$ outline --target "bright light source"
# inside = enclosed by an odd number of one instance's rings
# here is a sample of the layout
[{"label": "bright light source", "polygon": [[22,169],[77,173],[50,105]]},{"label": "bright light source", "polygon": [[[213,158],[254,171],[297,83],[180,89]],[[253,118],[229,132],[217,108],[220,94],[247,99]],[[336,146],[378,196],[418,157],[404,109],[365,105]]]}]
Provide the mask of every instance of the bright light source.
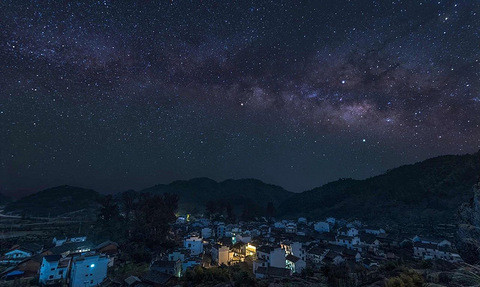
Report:
[{"label": "bright light source", "polygon": [[95,267],[95,264],[91,264],[90,266],[91,268]]}]

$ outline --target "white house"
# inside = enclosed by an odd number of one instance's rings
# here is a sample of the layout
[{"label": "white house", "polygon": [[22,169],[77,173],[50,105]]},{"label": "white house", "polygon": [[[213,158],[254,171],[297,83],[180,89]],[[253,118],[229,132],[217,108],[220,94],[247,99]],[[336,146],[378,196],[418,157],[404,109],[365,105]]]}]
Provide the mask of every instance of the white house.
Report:
[{"label": "white house", "polygon": [[285,251],[287,255],[290,254],[300,258],[301,259],[305,261],[306,261],[306,251],[302,243],[298,242],[287,242],[289,243],[285,243],[281,244],[281,246]]},{"label": "white house", "polygon": [[66,237],[62,239],[57,239],[55,236],[52,241],[55,246],[60,246],[67,241],[67,238]]},{"label": "white house", "polygon": [[259,246],[261,247],[257,248],[257,259],[262,260],[266,262],[270,260],[270,252],[272,252],[274,248],[269,246]]},{"label": "white house", "polygon": [[377,235],[382,234],[387,232],[385,230],[381,228],[365,227],[364,229],[365,233]]},{"label": "white house", "polygon": [[437,239],[433,238],[421,237],[417,235],[411,240],[414,242],[420,242],[429,244],[433,244],[441,246],[450,246],[452,245],[451,242],[445,239]]},{"label": "white house", "polygon": [[195,236],[190,236],[184,240],[184,247],[189,250],[191,255],[195,256],[200,254],[203,253],[203,242],[202,238]]},{"label": "white house", "polygon": [[236,234],[235,237],[235,243],[237,242],[250,243],[252,239],[252,237],[246,233],[242,233],[244,234]]},{"label": "white house", "polygon": [[60,255],[48,255],[43,257],[41,267],[40,266],[39,282],[41,285],[60,284],[64,279],[65,281],[70,266],[71,258],[69,257],[64,258]]},{"label": "white house", "polygon": [[291,222],[290,222],[285,225],[285,232],[288,233],[296,233],[297,231],[297,225],[295,223]]},{"label": "white house", "polygon": [[336,245],[343,246],[349,249],[360,249],[361,252],[360,242],[360,238],[356,236],[352,237],[343,235],[337,235],[336,240]]},{"label": "white house", "polygon": [[353,227],[347,228],[348,227],[343,227],[339,229],[337,233],[340,235],[353,237],[354,236],[358,235],[359,232],[357,228]]},{"label": "white house", "polygon": [[274,223],[274,228],[280,229],[284,229],[285,227],[285,223],[281,221],[278,221]]},{"label": "white house", "polygon": [[286,268],[290,269],[292,272],[293,273],[301,273],[306,267],[306,262],[300,258],[294,255],[290,254],[289,254],[285,257],[286,263]]},{"label": "white house", "polygon": [[27,250],[23,250],[19,248],[12,250],[5,253],[3,258],[0,259],[0,263],[5,264],[15,264],[20,262],[27,258],[31,257],[35,254],[32,252]]},{"label": "white house", "polygon": [[260,260],[265,262],[265,267],[273,266],[274,267],[285,268],[286,266],[285,258],[286,254],[285,250],[280,247],[276,247],[276,248],[268,246],[262,246],[258,248],[257,249],[257,259],[261,259]]},{"label": "white house", "polygon": [[373,252],[377,253],[380,247],[380,242],[376,237],[374,234],[365,233],[360,235],[360,244],[368,250]]},{"label": "white house", "polygon": [[153,262],[150,267],[150,271],[163,273],[166,274],[177,277],[181,277],[182,271],[182,262],[179,260],[174,261],[162,260],[158,260],[154,262]]},{"label": "white house", "polygon": [[225,225],[222,223],[221,223],[217,225],[216,230],[216,234],[217,238],[221,238],[225,237]]},{"label": "white house", "polygon": [[322,221],[315,223],[314,226],[315,231],[323,233],[324,232],[330,232],[330,224],[328,222],[324,221]]},{"label": "white house", "polygon": [[168,254],[168,261],[175,261],[179,260],[183,262],[188,255],[190,254],[190,250],[180,249],[181,250],[176,250]]},{"label": "white house", "polygon": [[229,247],[220,245],[221,244],[215,244],[212,248],[211,252],[212,258],[212,260],[215,264],[220,265],[225,264],[226,266],[230,262],[232,255],[233,257],[233,252],[230,251]]},{"label": "white house", "polygon": [[346,227],[349,228],[353,227],[358,228],[362,226],[362,224],[359,220],[355,220],[346,224]]},{"label": "white house", "polygon": [[0,263],[3,264],[14,264],[18,263],[43,251],[43,246],[35,243],[27,243],[19,245],[18,244],[13,246],[4,254],[3,258],[0,258]]},{"label": "white house", "polygon": [[336,219],[332,217],[330,217],[325,220],[327,222],[332,226],[334,226],[336,223]]},{"label": "white house", "polygon": [[325,256],[324,258],[324,262],[332,263],[333,264],[337,265],[341,264],[346,261],[345,260],[341,254],[335,251],[331,250],[329,250]]},{"label": "white house", "polygon": [[277,247],[271,252],[270,253],[270,262],[269,266],[281,268],[285,268],[286,266],[285,258],[286,254],[284,250],[279,247]]},{"label": "white house", "polygon": [[65,243],[81,242],[85,242],[87,238],[86,236],[76,236],[78,237],[74,237],[68,238],[66,237],[62,239],[54,237],[52,242],[56,245],[54,246],[60,246],[64,244]]},{"label": "white house", "polygon": [[307,259],[316,264],[318,264],[322,263],[324,259],[330,250],[331,249],[325,248],[323,248],[316,246],[307,251]]},{"label": "white house", "polygon": [[342,256],[343,254],[346,258],[350,258],[355,260],[356,262],[360,262],[362,260],[362,256],[361,256],[360,252],[353,250],[349,249],[345,249],[347,250],[342,251]]},{"label": "white house", "polygon": [[208,238],[212,237],[212,229],[207,227],[203,228],[202,227],[201,234],[202,238]]},{"label": "white house", "polygon": [[304,217],[299,217],[297,222],[300,224],[307,224],[307,219]]},{"label": "white house", "polygon": [[454,263],[458,262],[462,262],[462,260],[458,253],[454,250],[453,250],[448,241],[444,240],[447,242],[442,241],[438,244],[419,242],[413,242],[414,256],[426,260],[438,259],[448,261]]},{"label": "white house", "polygon": [[70,275],[70,287],[77,287],[96,286],[103,282],[107,276],[108,260],[106,256],[98,254],[87,254],[73,258],[71,270]]}]

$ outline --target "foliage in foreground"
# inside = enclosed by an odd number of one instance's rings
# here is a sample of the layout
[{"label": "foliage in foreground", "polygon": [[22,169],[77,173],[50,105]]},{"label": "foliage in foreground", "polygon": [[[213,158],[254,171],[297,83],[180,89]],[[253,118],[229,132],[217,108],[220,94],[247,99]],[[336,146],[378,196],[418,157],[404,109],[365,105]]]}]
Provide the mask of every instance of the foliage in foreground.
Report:
[{"label": "foliage in foreground", "polygon": [[211,268],[206,269],[199,266],[196,267],[192,270],[187,270],[187,271],[183,280],[186,286],[210,286],[222,283],[227,283],[234,284],[234,286],[256,286],[256,281],[252,273],[246,270],[239,265],[229,266],[231,267],[223,266]]},{"label": "foliage in foreground", "polygon": [[411,269],[407,269],[402,272],[397,276],[386,279],[385,286],[388,287],[420,287],[423,285],[424,281],[422,275]]}]

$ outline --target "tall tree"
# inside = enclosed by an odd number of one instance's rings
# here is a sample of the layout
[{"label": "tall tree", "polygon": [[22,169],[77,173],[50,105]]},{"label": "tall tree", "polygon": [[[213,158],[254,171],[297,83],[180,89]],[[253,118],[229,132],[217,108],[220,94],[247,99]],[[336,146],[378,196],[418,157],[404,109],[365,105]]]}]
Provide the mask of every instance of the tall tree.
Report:
[{"label": "tall tree", "polygon": [[233,211],[233,207],[232,207],[231,203],[227,202],[225,205],[227,220],[227,221],[231,223],[235,222],[235,215]]},{"label": "tall tree", "polygon": [[133,211],[135,207],[135,200],[136,196],[135,191],[131,190],[129,190],[127,191],[122,193],[121,200],[121,201],[123,208],[123,212],[124,212],[127,219],[131,218],[130,217],[130,215]]},{"label": "tall tree", "polygon": [[268,202],[266,209],[266,214],[268,219],[270,219],[274,217],[275,215],[275,208],[273,204],[273,202],[269,201],[271,202]]},{"label": "tall tree", "polygon": [[157,248],[164,245],[167,241],[171,223],[175,222],[176,217],[175,213],[178,207],[178,196],[169,194],[157,195],[143,194],[135,211],[135,224],[134,230],[132,233],[133,240],[141,242],[151,248]]},{"label": "tall tree", "polygon": [[206,210],[205,208],[206,216],[210,219],[214,217],[217,211],[217,203],[215,201],[211,200],[210,200],[206,202]]},{"label": "tall tree", "polygon": [[124,241],[125,235],[126,227],[124,223],[124,219],[120,215],[119,209],[111,194],[100,199],[100,203],[101,207],[97,218],[96,229],[97,229],[96,234],[99,239],[104,240]]}]

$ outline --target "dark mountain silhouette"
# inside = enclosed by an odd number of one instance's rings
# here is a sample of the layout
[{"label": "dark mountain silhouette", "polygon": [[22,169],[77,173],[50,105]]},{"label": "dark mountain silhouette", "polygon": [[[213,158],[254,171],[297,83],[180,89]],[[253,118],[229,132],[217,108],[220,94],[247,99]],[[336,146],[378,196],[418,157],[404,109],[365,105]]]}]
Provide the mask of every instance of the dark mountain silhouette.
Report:
[{"label": "dark mountain silhouette", "polygon": [[27,196],[6,205],[5,212],[9,212],[34,217],[58,216],[64,214],[84,209],[95,209],[98,205],[99,193],[93,190],[76,187],[65,185],[61,186],[53,187]]},{"label": "dark mountain silhouette", "polygon": [[189,212],[202,211],[208,201],[218,201],[231,204],[235,210],[239,210],[246,205],[259,211],[262,215],[266,209],[268,202],[272,202],[276,208],[285,200],[295,193],[287,191],[281,187],[265,183],[259,180],[253,179],[241,179],[235,180],[231,179],[220,182],[207,178],[196,178],[189,180],[179,180],[166,185],[163,184],[154,186],[140,191],[142,193],[150,193],[154,194],[171,193],[179,195],[179,207],[180,211]]},{"label": "dark mountain silhouette", "polygon": [[434,224],[455,222],[456,211],[460,205],[471,197],[471,188],[477,180],[480,173],[480,152],[473,154],[440,156],[414,164],[402,166],[388,171],[381,175],[362,180],[342,179],[311,190],[296,194],[281,204],[279,211],[282,215],[291,217],[300,215],[315,218],[320,218],[328,216],[335,216],[347,218],[357,218],[367,221],[397,223],[421,223]]},{"label": "dark mountain silhouette", "polygon": [[0,205],[2,205],[6,204],[11,201],[11,198],[7,196],[0,192]]},{"label": "dark mountain silhouette", "polygon": [[[179,211],[192,213],[203,212],[208,202],[213,201],[217,204],[229,205],[238,213],[247,207],[257,215],[265,215],[268,203],[272,202],[277,217],[292,217],[305,216],[315,220],[330,216],[345,218],[356,218],[368,222],[376,222],[389,225],[415,223],[433,224],[444,223],[454,223],[457,210],[462,203],[468,201],[471,196],[471,189],[480,174],[480,152],[473,154],[440,156],[417,163],[403,166],[390,170],[383,174],[363,180],[341,179],[301,193],[292,193],[278,186],[265,183],[255,179],[231,179],[220,182],[207,178],[196,178],[189,180],[180,180],[167,184],[160,184],[138,191],[127,191],[136,197],[142,193],[160,194],[171,193],[179,196]],[[5,211],[32,216],[56,216],[77,210],[95,207],[100,196],[96,191],[70,186],[60,186],[32,194],[12,203],[7,204]],[[122,205],[120,192],[113,197]]]}]

